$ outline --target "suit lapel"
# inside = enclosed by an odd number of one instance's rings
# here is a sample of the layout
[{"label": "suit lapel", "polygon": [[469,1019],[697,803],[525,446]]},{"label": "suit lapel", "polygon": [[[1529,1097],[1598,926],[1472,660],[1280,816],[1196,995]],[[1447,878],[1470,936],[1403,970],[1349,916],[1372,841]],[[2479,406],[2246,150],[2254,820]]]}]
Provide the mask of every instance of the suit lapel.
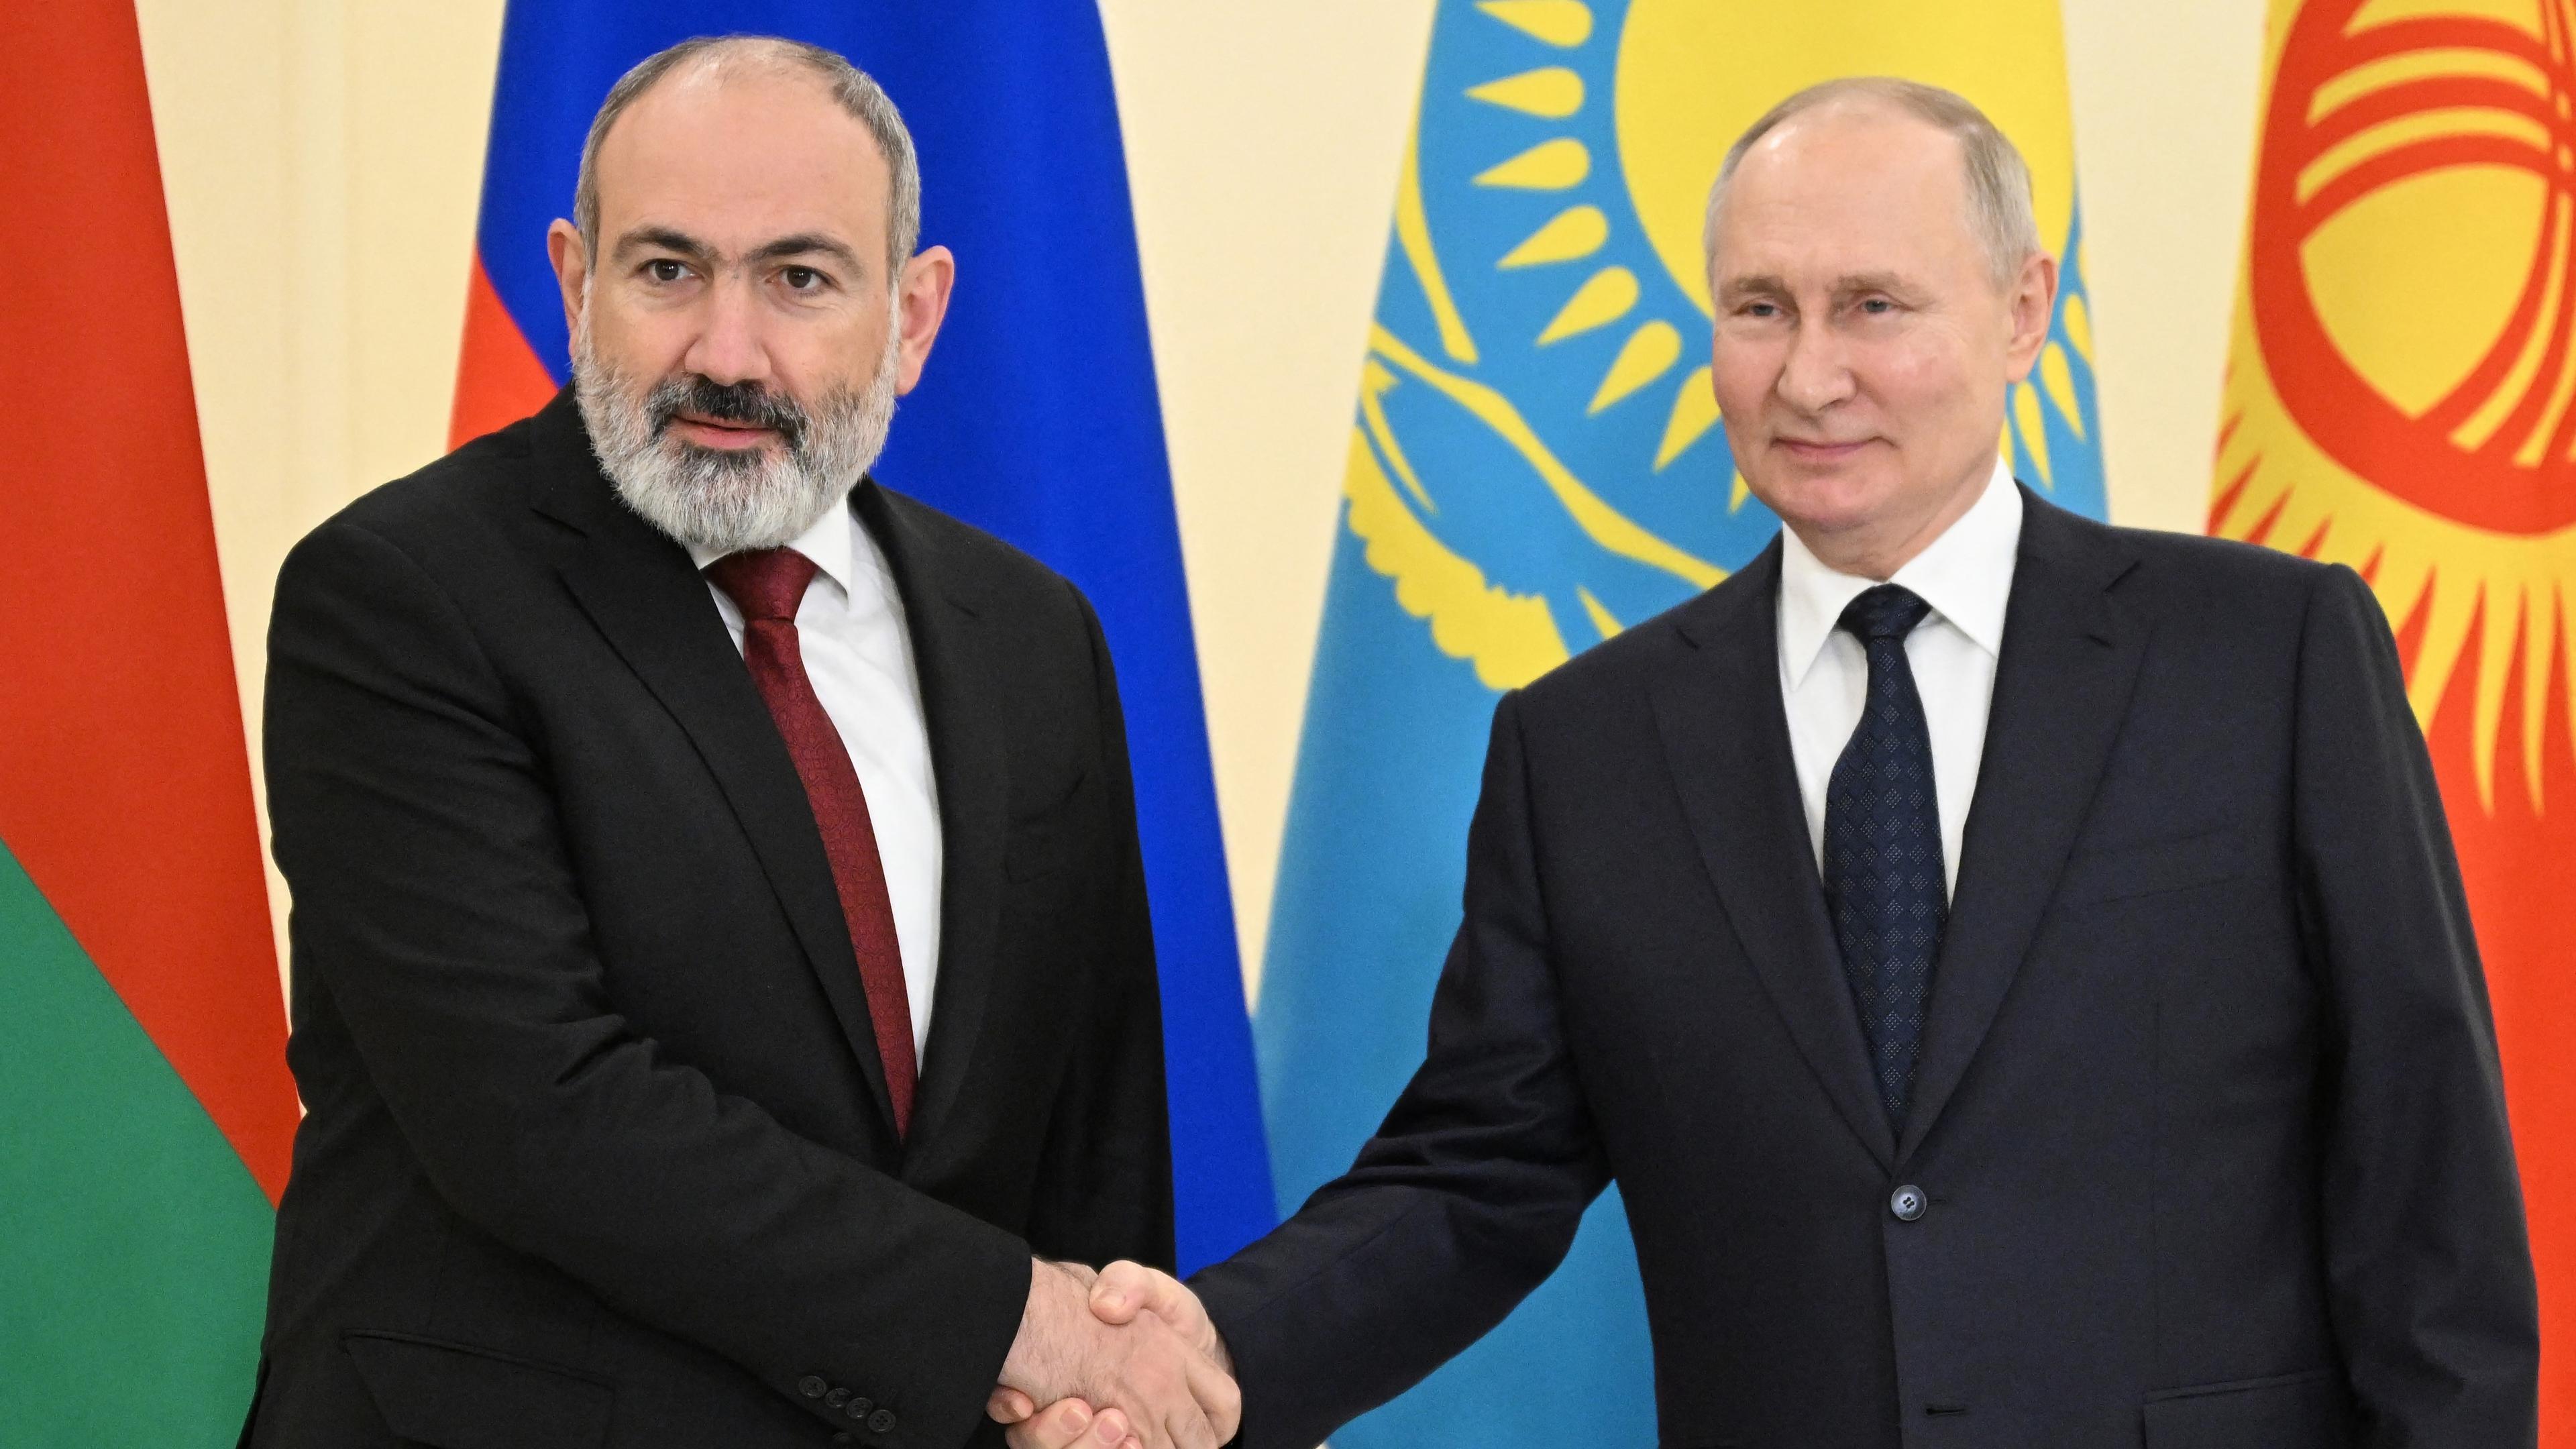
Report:
[{"label": "suit lapel", "polygon": [[1776,617],[1780,546],[1776,541],[1750,565],[1686,611],[1677,625],[1695,650],[1659,679],[1653,689],[1657,723],[1686,816],[1738,939],[1811,1070],[1841,1115],[1883,1166],[1893,1162],[1894,1136],[1870,1080],[1868,1059],[1823,898],[1795,773],[1779,682]]},{"label": "suit lapel", "polygon": [[1957,888],[1933,982],[1914,1102],[1899,1151],[1901,1162],[1921,1144],[1960,1083],[2021,967],[2089,807],[2125,717],[2145,641],[2145,627],[2121,615],[2106,591],[2134,562],[2109,531],[2040,501],[2025,491],[2025,514],[1976,793],[1968,816]]},{"label": "suit lapel", "polygon": [[837,889],[801,779],[687,552],[621,505],[593,459],[568,395],[561,395],[536,422],[536,444],[542,479],[538,508],[583,535],[559,565],[566,586],[609,643],[683,729],[725,796],[776,893],[890,1128],[891,1103]]},{"label": "suit lapel", "polygon": [[1007,747],[1001,728],[1002,702],[993,696],[997,672],[987,664],[988,632],[997,626],[966,579],[939,558],[935,546],[907,515],[914,506],[867,480],[852,496],[859,516],[885,554],[903,603],[929,735],[943,842],[941,941],[932,1016],[909,1141],[908,1161],[917,1164],[952,1116],[973,1061],[995,972],[1009,780]]}]

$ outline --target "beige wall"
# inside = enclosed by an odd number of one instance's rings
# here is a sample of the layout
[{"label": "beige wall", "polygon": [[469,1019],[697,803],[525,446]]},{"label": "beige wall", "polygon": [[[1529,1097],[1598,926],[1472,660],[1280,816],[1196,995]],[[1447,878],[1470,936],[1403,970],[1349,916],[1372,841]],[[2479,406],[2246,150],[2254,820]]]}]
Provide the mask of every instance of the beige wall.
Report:
[{"label": "beige wall", "polygon": [[[1333,529],[1346,430],[1434,0],[1102,0],[1123,118],[1230,864],[1248,971],[1256,970]],[[351,495],[430,460],[444,444],[501,0],[139,0],[239,674],[254,735],[269,585],[287,546]],[[2204,506],[2251,141],[2262,23],[2261,0],[2065,0],[2112,508],[2121,521],[2196,529]]]},{"label": "beige wall", "polygon": [[[270,589],[279,563],[296,538],[367,487],[409,471],[442,451],[460,333],[501,0],[137,0],[235,654],[255,759]],[[271,895],[283,952],[284,890],[271,867]]]}]

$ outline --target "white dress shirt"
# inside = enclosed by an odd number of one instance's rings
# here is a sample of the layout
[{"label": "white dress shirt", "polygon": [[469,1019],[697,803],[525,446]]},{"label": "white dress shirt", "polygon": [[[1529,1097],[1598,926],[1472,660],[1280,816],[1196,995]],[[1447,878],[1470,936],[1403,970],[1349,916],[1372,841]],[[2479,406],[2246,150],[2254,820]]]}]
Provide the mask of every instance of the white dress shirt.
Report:
[{"label": "white dress shirt", "polygon": [[[1976,504],[1890,579],[1925,600],[1932,610],[1906,639],[1907,658],[1927,717],[1947,888],[1955,895],[1966,819],[1978,778],[2024,509],[2008,467],[2000,461]],[[1880,581],[1839,573],[1822,564],[1791,530],[1784,530],[1778,621],[1780,675],[1797,779],[1820,871],[1831,772],[1860,720],[1869,676],[1866,653],[1858,640],[1835,626],[1851,600]]]},{"label": "white dress shirt", "polygon": [[[864,793],[890,899],[911,1017],[917,1063],[926,1045],[939,957],[943,838],[924,709],[901,599],[883,554],[850,507],[836,507],[788,546],[819,567],[802,597],[796,619],[801,656],[816,694],[846,748]],[[721,589],[707,585],[738,652],[744,643],[740,610]],[[722,555],[692,547],[691,559],[702,570]]]}]

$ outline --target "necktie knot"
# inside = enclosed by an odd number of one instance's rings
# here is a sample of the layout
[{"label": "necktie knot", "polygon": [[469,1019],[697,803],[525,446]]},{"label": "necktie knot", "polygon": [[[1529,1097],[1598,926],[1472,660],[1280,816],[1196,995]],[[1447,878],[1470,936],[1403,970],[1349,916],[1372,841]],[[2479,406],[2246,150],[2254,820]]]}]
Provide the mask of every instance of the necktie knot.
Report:
[{"label": "necktie knot", "polygon": [[1854,635],[1864,644],[1904,638],[1929,614],[1930,605],[1907,588],[1892,584],[1881,584],[1868,589],[1853,599],[1839,618],[1838,627]]},{"label": "necktie knot", "polygon": [[816,563],[789,547],[735,552],[712,562],[705,570],[707,577],[735,603],[747,622],[780,621],[793,623],[806,588],[818,571]]}]

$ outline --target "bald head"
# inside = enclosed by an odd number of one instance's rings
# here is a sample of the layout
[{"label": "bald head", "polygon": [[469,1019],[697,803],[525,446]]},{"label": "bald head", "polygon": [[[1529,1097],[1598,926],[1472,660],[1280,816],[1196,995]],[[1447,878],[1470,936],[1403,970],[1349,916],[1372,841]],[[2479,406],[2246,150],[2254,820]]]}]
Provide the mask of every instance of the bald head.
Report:
[{"label": "bald head", "polygon": [[2030,257],[2043,251],[2035,217],[2029,168],[2016,147],[1977,107],[1958,94],[1942,88],[1889,77],[1847,77],[1809,87],[1786,98],[1753,123],[1729,148],[1709,199],[1703,239],[1705,260],[1714,273],[1726,205],[1739,171],[1758,152],[1770,152],[1774,161],[1787,161],[1823,132],[1840,141],[1859,140],[1851,132],[1886,131],[1889,146],[1922,149],[1923,138],[1902,133],[1929,131],[1945,142],[1936,149],[1956,180],[1963,222],[1984,254],[1987,271],[1999,287],[2010,285]]},{"label": "bald head", "polygon": [[666,85],[723,86],[737,81],[810,83],[865,129],[887,173],[887,268],[896,273],[918,244],[921,214],[921,182],[913,144],[900,113],[880,86],[836,51],[775,36],[694,37],[641,60],[612,87],[595,116],[585,141],[576,186],[574,221],[587,247],[595,254],[599,243],[601,153],[619,120],[649,94]]}]

